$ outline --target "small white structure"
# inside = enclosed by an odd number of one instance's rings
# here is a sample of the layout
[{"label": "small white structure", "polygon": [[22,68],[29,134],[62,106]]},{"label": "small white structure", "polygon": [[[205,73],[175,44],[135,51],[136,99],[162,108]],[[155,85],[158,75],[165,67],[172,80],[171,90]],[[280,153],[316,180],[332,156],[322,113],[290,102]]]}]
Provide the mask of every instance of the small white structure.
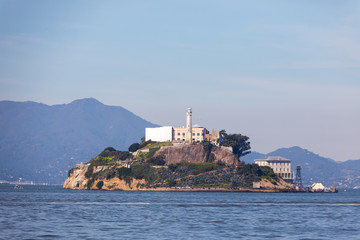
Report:
[{"label": "small white structure", "polygon": [[324,191],[326,189],[323,185],[322,183],[314,183],[313,185],[312,183],[311,189],[315,191]]},{"label": "small white structure", "polygon": [[161,142],[172,141],[172,135],[173,135],[172,131],[173,131],[171,126],[163,126],[165,127],[150,128],[146,128],[145,131],[145,139],[146,141],[150,140],[158,142]]}]

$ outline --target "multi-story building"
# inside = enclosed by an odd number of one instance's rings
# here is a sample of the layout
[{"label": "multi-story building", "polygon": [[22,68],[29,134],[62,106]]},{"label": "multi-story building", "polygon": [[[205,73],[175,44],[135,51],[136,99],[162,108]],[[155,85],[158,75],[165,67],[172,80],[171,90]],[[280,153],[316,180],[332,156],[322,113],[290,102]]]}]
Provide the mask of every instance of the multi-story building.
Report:
[{"label": "multi-story building", "polygon": [[256,158],[255,163],[260,166],[267,166],[273,169],[274,173],[282,178],[288,183],[293,183],[294,173],[291,169],[291,160],[285,158],[279,157],[270,156],[262,159],[257,159]]},{"label": "multi-story building", "polygon": [[[203,127],[195,127],[191,128],[191,142],[201,142],[205,140],[205,135],[208,131]],[[188,142],[186,136],[188,131],[187,128],[173,128],[173,141],[176,142]]]}]

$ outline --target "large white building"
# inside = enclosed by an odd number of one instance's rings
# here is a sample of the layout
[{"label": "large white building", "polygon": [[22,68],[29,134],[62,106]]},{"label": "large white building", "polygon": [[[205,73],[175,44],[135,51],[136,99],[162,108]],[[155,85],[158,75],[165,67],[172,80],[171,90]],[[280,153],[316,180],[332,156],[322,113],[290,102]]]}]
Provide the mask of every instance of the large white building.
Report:
[{"label": "large white building", "polygon": [[173,128],[170,126],[163,126],[165,127],[150,128],[146,128],[145,131],[145,139],[146,141],[150,140],[160,142],[172,141],[173,133]]},{"label": "large white building", "polygon": [[262,159],[257,159],[256,158],[255,163],[260,166],[267,166],[273,169],[274,173],[282,178],[288,183],[293,183],[294,173],[291,169],[291,160],[285,158],[279,157],[270,156]]}]

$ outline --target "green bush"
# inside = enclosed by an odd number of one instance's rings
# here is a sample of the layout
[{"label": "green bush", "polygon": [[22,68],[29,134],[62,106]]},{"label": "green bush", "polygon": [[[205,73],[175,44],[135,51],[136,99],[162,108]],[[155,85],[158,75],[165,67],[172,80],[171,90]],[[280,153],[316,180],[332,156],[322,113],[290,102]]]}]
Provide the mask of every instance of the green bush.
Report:
[{"label": "green bush", "polygon": [[164,163],[166,163],[164,159],[166,158],[162,155],[159,156],[150,158],[148,162],[155,165],[159,165],[162,166],[166,164]]},{"label": "green bush", "polygon": [[122,167],[117,170],[118,174],[118,178],[122,180],[124,179],[131,174],[132,170],[131,168]]},{"label": "green bush", "polygon": [[68,177],[70,177],[74,170],[74,168],[73,168],[69,170],[68,173]]},{"label": "green bush", "polygon": [[176,170],[178,166],[179,165],[174,164],[170,164],[168,167],[172,172],[176,171]]},{"label": "green bush", "polygon": [[128,152],[134,152],[138,150],[140,146],[140,144],[138,143],[133,143],[133,144],[129,146],[128,150],[130,151]]},{"label": "green bush", "polygon": [[99,181],[96,185],[96,187],[100,190],[101,190],[104,184],[104,182],[103,181]]},{"label": "green bush", "polygon": [[89,177],[90,179],[93,173],[93,167],[91,164],[88,168],[86,174],[85,172],[85,177],[89,179]]},{"label": "green bush", "polygon": [[150,140],[144,142],[143,142],[142,142],[139,147],[139,149],[141,149],[148,145],[149,144],[156,143]]},{"label": "green bush", "polygon": [[87,183],[87,189],[90,189],[92,186],[94,182],[94,180],[93,179],[89,179]]},{"label": "green bush", "polygon": [[147,164],[134,164],[132,167],[132,169],[131,176],[135,178],[136,179],[144,179],[149,182],[154,182],[158,177],[156,170]]},{"label": "green bush", "polygon": [[222,167],[215,163],[207,163],[209,162],[201,163],[191,163],[185,162],[187,163],[180,163],[177,165],[182,166],[186,166],[189,170],[192,175],[197,175],[201,173],[210,171],[215,170]]},{"label": "green bush", "polygon": [[161,148],[159,147],[154,147],[156,148],[151,148],[147,154],[146,155],[146,159],[148,159],[152,158],[156,151],[157,151]]}]

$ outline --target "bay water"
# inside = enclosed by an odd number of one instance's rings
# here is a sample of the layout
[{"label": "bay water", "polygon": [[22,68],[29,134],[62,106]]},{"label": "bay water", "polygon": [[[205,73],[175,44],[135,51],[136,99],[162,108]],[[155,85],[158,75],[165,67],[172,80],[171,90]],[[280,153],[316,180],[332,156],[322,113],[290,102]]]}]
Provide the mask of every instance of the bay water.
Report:
[{"label": "bay water", "polygon": [[22,189],[14,189],[14,185],[0,184],[0,239],[134,239],[360,239],[360,190],[341,190],[337,193],[250,193],[228,192],[140,192],[65,190],[60,186],[46,186],[24,185]]}]

